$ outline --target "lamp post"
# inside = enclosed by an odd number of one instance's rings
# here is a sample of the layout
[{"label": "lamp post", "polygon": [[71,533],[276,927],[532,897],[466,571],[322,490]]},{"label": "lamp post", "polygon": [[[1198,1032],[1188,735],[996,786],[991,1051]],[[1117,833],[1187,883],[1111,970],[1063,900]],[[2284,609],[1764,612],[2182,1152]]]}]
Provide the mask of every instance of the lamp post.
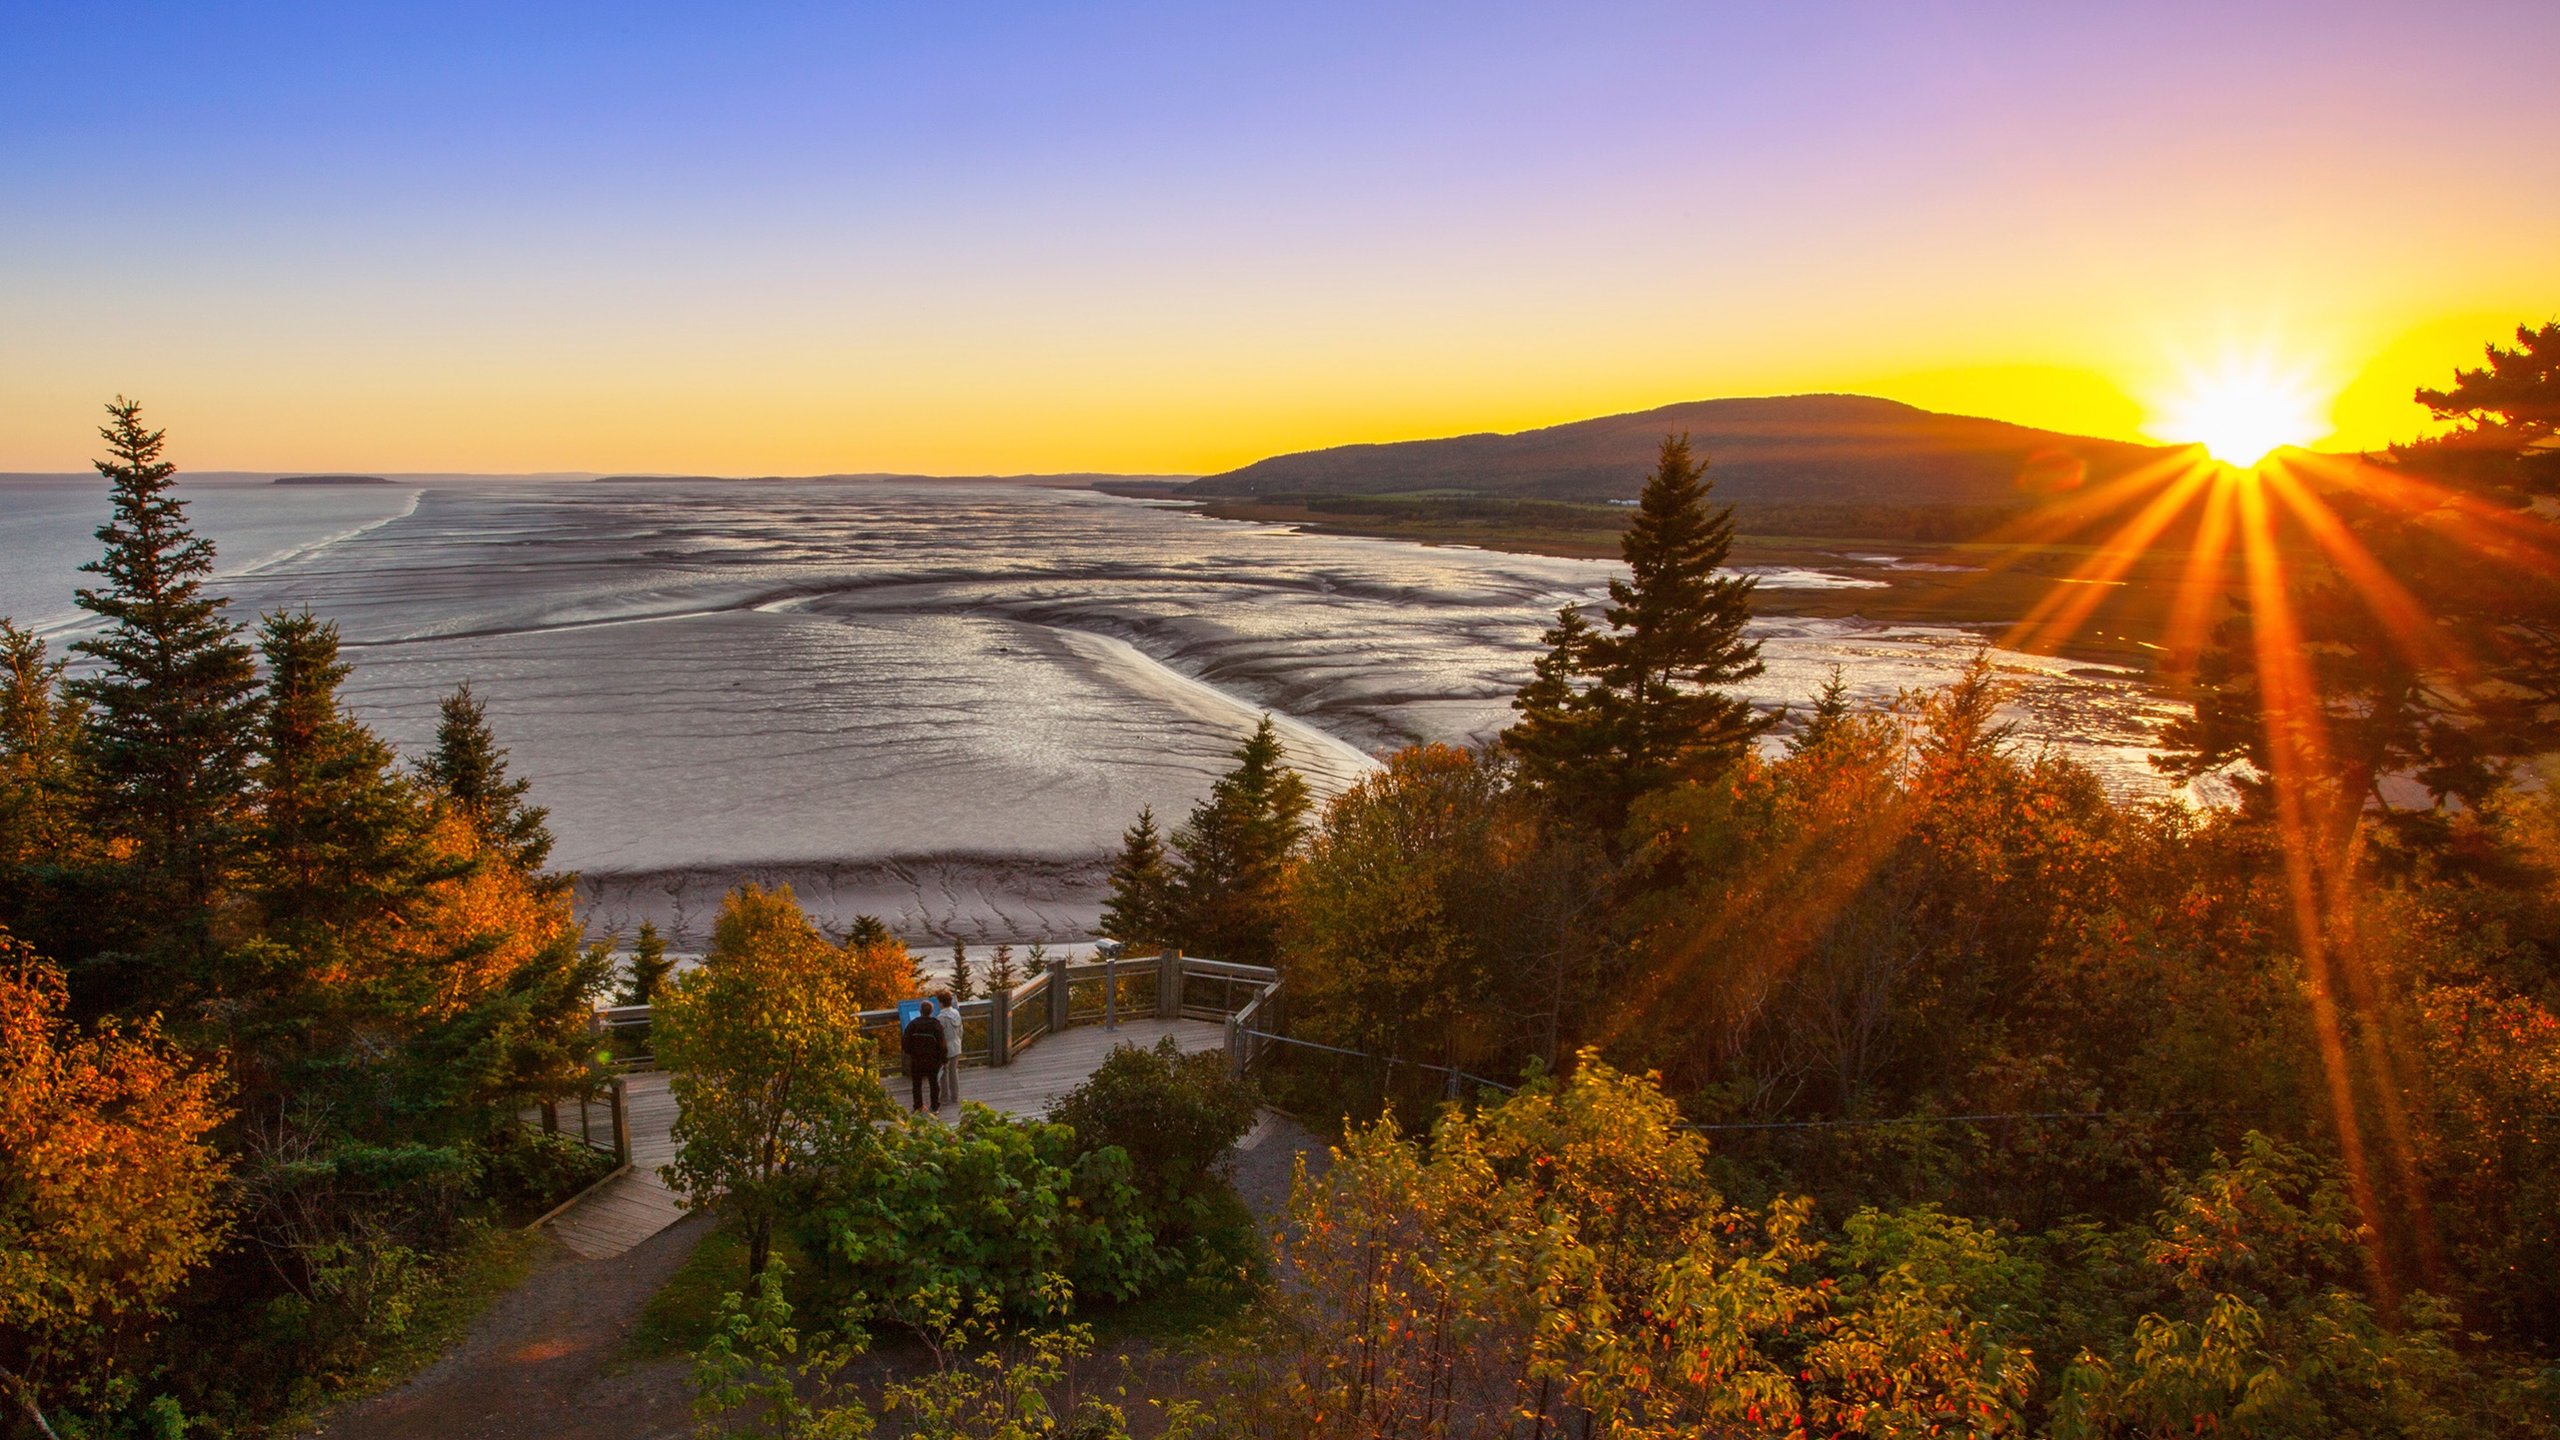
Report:
[{"label": "lamp post", "polygon": [[1105,1008],[1104,1027],[1106,1031],[1116,1031],[1116,964],[1121,948],[1118,941],[1106,940],[1097,943],[1096,950],[1103,956],[1105,985]]}]

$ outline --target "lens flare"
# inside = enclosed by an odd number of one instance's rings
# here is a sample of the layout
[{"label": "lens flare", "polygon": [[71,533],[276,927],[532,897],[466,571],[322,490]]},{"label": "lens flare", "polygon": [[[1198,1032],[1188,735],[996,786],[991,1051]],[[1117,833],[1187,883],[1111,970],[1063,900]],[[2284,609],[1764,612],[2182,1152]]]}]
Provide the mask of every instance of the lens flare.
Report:
[{"label": "lens flare", "polygon": [[2201,444],[2219,462],[2240,469],[2253,469],[2278,448],[2307,446],[2333,432],[2327,404],[2303,374],[2281,369],[2267,357],[2234,357],[2208,369],[2187,369],[2180,389],[2153,406],[2154,418],[2146,428],[2172,442]]}]

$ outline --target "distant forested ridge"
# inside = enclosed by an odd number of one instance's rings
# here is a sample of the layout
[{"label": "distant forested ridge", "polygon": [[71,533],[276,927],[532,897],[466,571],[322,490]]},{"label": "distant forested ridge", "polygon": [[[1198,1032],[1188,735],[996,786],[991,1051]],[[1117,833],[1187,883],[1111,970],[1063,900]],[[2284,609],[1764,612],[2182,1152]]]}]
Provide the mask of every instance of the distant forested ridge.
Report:
[{"label": "distant forested ridge", "polygon": [[1718,498],[1726,503],[1995,506],[2119,477],[2169,453],[2169,449],[2066,434],[1994,420],[1939,414],[1895,401],[1851,395],[1821,394],[1696,401],[1514,433],[1345,446],[1278,456],[1199,480],[1186,492],[1201,497],[1441,492],[1589,502],[1635,498],[1664,433],[1683,433],[1714,459]]}]

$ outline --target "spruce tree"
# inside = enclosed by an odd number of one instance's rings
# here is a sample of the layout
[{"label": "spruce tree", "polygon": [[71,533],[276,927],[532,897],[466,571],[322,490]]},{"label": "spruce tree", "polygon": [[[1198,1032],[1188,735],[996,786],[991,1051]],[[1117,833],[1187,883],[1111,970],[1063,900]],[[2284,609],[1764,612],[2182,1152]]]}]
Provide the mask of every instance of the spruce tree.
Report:
[{"label": "spruce tree", "polygon": [[990,995],[1011,990],[1018,984],[1020,978],[1010,944],[1000,942],[996,947],[988,970],[987,985]]},{"label": "spruce tree", "polygon": [[1142,807],[1137,824],[1123,833],[1123,846],[1110,874],[1110,890],[1099,921],[1104,934],[1138,949],[1165,939],[1169,933],[1175,904],[1176,875],[1168,861],[1151,807]]},{"label": "spruce tree", "polygon": [[1608,748],[1603,733],[1607,716],[1602,713],[1596,691],[1586,678],[1593,631],[1580,606],[1569,604],[1558,611],[1556,623],[1541,635],[1545,650],[1533,664],[1533,679],[1516,694],[1512,705],[1521,718],[1501,735],[1501,744],[1517,759],[1521,780],[1530,790],[1553,797],[1560,795]]},{"label": "spruce tree", "polygon": [[964,941],[955,937],[952,948],[952,959],[950,988],[955,999],[965,1001],[976,997],[976,982],[970,966]]},{"label": "spruce tree", "polygon": [[1237,766],[1219,779],[1173,839],[1178,859],[1175,918],[1168,939],[1203,954],[1235,962],[1269,964],[1276,955],[1284,914],[1289,862],[1303,834],[1311,799],[1304,779],[1283,763],[1285,755],[1268,714],[1236,752]]},{"label": "spruce tree", "polygon": [[76,590],[76,603],[105,621],[105,632],[72,648],[97,662],[98,671],[65,687],[89,707],[86,747],[94,776],[95,823],[105,836],[132,843],[131,898],[145,913],[139,918],[200,960],[208,952],[210,912],[241,851],[259,711],[251,651],[203,584],[213,571],[214,548],[187,527],[184,503],[171,494],[177,467],[163,458],[164,432],[144,429],[137,403],[118,397],[101,432],[111,453],[94,466],[111,484],[112,519],[97,531],[106,553],[82,569],[102,577],[102,586]]},{"label": "spruce tree", "polygon": [[1839,732],[1852,712],[1842,668],[1835,664],[1806,721],[1786,743],[1789,755],[1801,755],[1820,748]]},{"label": "spruce tree", "polygon": [[506,749],[498,745],[487,721],[485,708],[465,682],[441,702],[435,750],[419,767],[422,777],[451,803],[488,847],[528,874],[543,869],[554,841],[547,827],[547,808],[525,804],[531,782],[507,777]]},{"label": "spruce tree", "polygon": [[391,748],[346,711],[337,692],[351,668],[339,658],[338,628],[305,612],[270,614],[260,625],[260,646],[267,668],[262,762],[256,772],[257,824],[255,854],[258,898],[269,925],[287,940],[313,943],[313,930],[343,932],[365,923],[397,917],[416,901],[435,871],[425,847],[425,816],[415,790],[395,772]]},{"label": "spruce tree", "polygon": [[87,781],[81,742],[86,707],[62,691],[63,662],[49,658],[43,639],[0,618],[0,869],[64,864],[86,849],[80,813]]},{"label": "spruce tree", "polygon": [[1757,644],[1744,638],[1755,580],[1723,571],[1734,535],[1731,507],[1709,510],[1705,462],[1693,458],[1686,436],[1666,437],[1620,547],[1629,575],[1611,582],[1604,628],[1591,627],[1570,609],[1548,635],[1549,654],[1514,704],[1522,716],[1504,739],[1521,761],[1524,779],[1564,813],[1615,836],[1637,797],[1679,782],[1709,778],[1731,765],[1772,722],[1724,688],[1762,673]]},{"label": "spruce tree", "polygon": [[663,983],[675,967],[675,961],[667,956],[665,939],[651,922],[643,920],[637,932],[628,964],[627,981],[621,998],[625,1005],[653,1005]]}]

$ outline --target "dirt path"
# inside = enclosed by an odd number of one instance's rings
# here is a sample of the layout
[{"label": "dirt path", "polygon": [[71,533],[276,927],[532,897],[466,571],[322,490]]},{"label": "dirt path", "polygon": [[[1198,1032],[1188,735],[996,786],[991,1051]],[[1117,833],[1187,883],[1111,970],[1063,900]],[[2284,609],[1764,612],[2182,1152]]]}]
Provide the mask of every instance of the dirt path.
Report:
[{"label": "dirt path", "polygon": [[586,1260],[557,1249],[520,1285],[497,1300],[453,1350],[399,1388],[335,1412],[307,1433],[353,1440],[683,1440],[691,1435],[689,1365],[681,1359],[633,1365],[621,1357],[644,1304],[678,1268],[707,1230],[707,1219],[691,1216],[612,1260]]},{"label": "dirt path", "polygon": [[1230,1174],[1237,1191],[1257,1220],[1267,1225],[1277,1219],[1287,1202],[1297,1162],[1303,1155],[1312,1178],[1329,1167],[1328,1145],[1297,1120],[1278,1111],[1266,1109],[1236,1150]]}]

